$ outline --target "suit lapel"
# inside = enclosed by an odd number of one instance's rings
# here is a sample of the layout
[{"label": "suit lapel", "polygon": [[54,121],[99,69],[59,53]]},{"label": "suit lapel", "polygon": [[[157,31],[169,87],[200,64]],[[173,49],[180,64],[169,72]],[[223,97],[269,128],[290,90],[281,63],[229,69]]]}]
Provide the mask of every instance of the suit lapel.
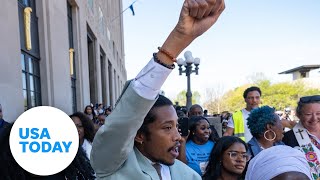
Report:
[{"label": "suit lapel", "polygon": [[136,156],[138,162],[141,169],[144,173],[149,175],[153,180],[159,180],[159,177],[156,170],[155,169],[151,164],[149,160],[144,156],[141,153],[135,146],[134,149]]}]

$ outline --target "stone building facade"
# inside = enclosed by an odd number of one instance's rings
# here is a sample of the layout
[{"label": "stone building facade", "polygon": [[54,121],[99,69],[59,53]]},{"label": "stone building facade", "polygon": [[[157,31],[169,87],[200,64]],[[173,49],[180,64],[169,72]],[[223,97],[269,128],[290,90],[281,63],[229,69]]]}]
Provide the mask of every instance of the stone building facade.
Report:
[{"label": "stone building facade", "polygon": [[26,110],[36,106],[51,106],[59,108],[68,114],[77,111],[83,111],[85,106],[91,103],[102,103],[106,105],[114,105],[127,79],[127,75],[125,67],[123,29],[123,20],[121,15],[122,7],[122,0],[59,0],[55,1],[47,0],[3,0],[2,5],[2,11],[0,11],[0,21],[1,25],[0,32],[0,71],[0,103],[3,108],[5,121],[13,122],[22,113]]}]

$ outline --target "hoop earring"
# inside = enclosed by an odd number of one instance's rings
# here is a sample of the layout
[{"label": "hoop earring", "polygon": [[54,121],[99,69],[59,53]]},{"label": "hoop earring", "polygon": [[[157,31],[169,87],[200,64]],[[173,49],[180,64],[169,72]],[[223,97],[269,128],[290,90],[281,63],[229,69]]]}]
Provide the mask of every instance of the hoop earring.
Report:
[{"label": "hoop earring", "polygon": [[[268,130],[264,132],[264,138],[269,141],[274,141],[276,138],[276,133],[272,130]],[[269,139],[266,137],[266,133],[269,132],[269,131],[273,133],[274,135],[275,136],[271,139]]]}]

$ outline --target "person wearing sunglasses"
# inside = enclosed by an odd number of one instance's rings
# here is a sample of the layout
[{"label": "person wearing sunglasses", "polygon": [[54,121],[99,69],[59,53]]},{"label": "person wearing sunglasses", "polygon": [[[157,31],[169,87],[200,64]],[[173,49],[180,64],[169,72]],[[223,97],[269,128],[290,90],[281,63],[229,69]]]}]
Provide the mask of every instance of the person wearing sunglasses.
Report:
[{"label": "person wearing sunglasses", "polygon": [[250,160],[251,156],[248,152],[248,148],[245,142],[241,139],[237,137],[231,136],[224,136],[217,141],[210,155],[209,162],[206,168],[205,174],[203,176],[203,180],[210,180],[214,179],[221,180],[221,179],[236,180],[240,179],[245,169],[247,162]]},{"label": "person wearing sunglasses", "polygon": [[257,154],[263,150],[271,147],[277,145],[283,145],[285,144],[281,141],[283,137],[283,127],[279,116],[275,113],[275,109],[271,107],[267,106],[263,106],[252,110],[248,118],[247,119],[247,124],[250,131],[253,136],[251,140],[248,143],[248,145],[249,151],[252,156],[256,156]]},{"label": "person wearing sunglasses", "polygon": [[296,111],[297,115],[300,120],[293,128],[293,129],[285,133],[283,140],[284,143],[289,146],[298,148],[304,153],[309,165],[310,165],[310,170],[314,179],[320,178],[320,95],[315,95],[311,96],[305,96],[300,98]]}]

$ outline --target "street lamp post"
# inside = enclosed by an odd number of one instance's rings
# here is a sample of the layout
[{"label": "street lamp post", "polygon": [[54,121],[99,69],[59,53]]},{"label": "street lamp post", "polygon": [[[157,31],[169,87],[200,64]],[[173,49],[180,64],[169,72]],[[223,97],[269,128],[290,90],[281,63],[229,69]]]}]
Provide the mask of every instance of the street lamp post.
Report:
[{"label": "street lamp post", "polygon": [[[181,75],[184,73],[186,74],[187,78],[187,82],[186,105],[188,111],[192,104],[192,99],[191,84],[190,75],[194,72],[197,76],[198,74],[200,59],[198,58],[194,58],[193,59],[192,54],[190,51],[186,51],[184,54],[185,60],[181,58],[180,57],[177,61],[177,63],[179,67],[179,75]],[[193,63],[195,66],[194,70],[193,68]],[[182,67],[182,66],[184,66],[184,71]]]}]

